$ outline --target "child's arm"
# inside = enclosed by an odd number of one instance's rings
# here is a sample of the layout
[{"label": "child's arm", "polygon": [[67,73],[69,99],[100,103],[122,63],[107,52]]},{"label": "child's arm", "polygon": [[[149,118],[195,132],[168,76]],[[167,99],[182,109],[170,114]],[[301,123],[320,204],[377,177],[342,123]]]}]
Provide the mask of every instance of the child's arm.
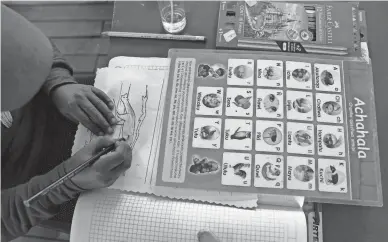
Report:
[{"label": "child's arm", "polygon": [[56,190],[49,193],[38,201],[31,204],[31,207],[26,207],[23,202],[25,200],[31,197],[64,175],[65,175],[65,169],[63,163],[44,175],[34,177],[28,182],[9,189],[3,190],[1,193],[1,241],[5,242],[26,234],[31,228],[39,223],[52,217],[57,213],[59,208],[57,205],[61,204],[76,197],[83,190],[70,181],[65,182]]},{"label": "child's arm", "polygon": [[44,85],[43,84],[43,89],[46,94],[50,95],[53,90],[57,87],[67,84],[72,84],[77,83],[73,76],[73,70],[72,66],[68,63],[54,43],[51,40],[51,42],[53,49],[54,56],[53,57],[53,61],[52,68],[48,76]]}]

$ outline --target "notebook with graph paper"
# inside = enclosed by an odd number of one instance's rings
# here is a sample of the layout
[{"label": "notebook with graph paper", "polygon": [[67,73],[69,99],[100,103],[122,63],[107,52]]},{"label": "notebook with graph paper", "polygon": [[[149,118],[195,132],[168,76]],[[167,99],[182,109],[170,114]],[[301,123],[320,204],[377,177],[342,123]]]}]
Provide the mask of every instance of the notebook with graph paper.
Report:
[{"label": "notebook with graph paper", "polygon": [[71,237],[71,242],[115,242],[140,241],[144,242],[153,241],[170,242],[177,241],[198,241],[197,236],[198,231],[203,230],[211,231],[222,242],[232,241],[261,242],[302,242],[307,241],[306,217],[303,211],[297,209],[276,207],[265,207],[254,210],[241,209],[217,205],[157,198],[149,195],[137,195],[119,192],[112,190],[103,190],[82,195],[77,204],[73,219]]}]

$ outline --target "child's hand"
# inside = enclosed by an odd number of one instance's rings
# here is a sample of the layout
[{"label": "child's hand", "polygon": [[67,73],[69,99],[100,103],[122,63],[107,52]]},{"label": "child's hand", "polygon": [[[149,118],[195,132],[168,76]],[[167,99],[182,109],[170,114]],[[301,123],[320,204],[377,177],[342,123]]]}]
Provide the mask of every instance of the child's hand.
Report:
[{"label": "child's hand", "polygon": [[71,179],[74,184],[83,189],[87,190],[108,187],[114,183],[122,173],[126,171],[131,165],[132,155],[132,151],[129,145],[125,142],[118,142],[111,138],[107,137],[99,137],[83,148],[68,160],[66,161],[65,166],[66,171],[68,172],[89,159],[102,150],[102,149],[107,147],[116,142],[116,149],[113,151],[99,158],[94,164],[78,174]]},{"label": "child's hand", "polygon": [[113,126],[117,122],[112,112],[114,105],[111,99],[102,91],[92,86],[77,84],[68,84],[55,88],[52,94],[52,98],[54,103],[60,112],[66,117],[72,121],[79,122],[94,133],[94,134],[100,136],[114,133]]},{"label": "child's hand", "polygon": [[208,231],[199,231],[197,235],[198,237],[198,241],[201,242],[220,242],[220,241],[212,232]]}]

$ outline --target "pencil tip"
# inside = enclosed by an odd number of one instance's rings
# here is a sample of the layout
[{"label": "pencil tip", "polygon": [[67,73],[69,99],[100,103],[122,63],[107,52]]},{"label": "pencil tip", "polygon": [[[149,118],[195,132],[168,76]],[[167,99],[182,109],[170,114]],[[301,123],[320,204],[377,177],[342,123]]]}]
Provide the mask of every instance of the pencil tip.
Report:
[{"label": "pencil tip", "polygon": [[23,202],[25,206],[26,207],[30,207],[30,204],[28,200],[24,201]]}]

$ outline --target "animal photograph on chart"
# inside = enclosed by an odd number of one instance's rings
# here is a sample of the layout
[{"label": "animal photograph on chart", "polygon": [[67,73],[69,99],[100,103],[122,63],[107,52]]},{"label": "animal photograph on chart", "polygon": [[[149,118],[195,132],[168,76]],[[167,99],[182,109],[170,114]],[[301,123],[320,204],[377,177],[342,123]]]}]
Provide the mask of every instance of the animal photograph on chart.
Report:
[{"label": "animal photograph on chart", "polygon": [[287,156],[287,188],[291,189],[302,190],[315,190],[315,160],[312,158],[305,157]]},{"label": "animal photograph on chart", "polygon": [[192,158],[192,162],[189,167],[189,173],[195,175],[209,175],[218,173],[220,170],[220,166],[219,162],[216,161],[207,157],[201,157],[198,155],[193,155]]},{"label": "animal photograph on chart", "polygon": [[226,99],[226,110],[225,112],[226,116],[235,117],[252,117],[253,115],[253,89],[249,88],[227,88]]},{"label": "animal photograph on chart", "polygon": [[288,122],[287,125],[287,152],[289,153],[298,154],[313,155],[314,153],[314,143],[315,145],[314,138],[314,127],[312,124],[302,123],[298,123]]},{"label": "animal photograph on chart", "polygon": [[288,91],[286,92],[287,104],[287,119],[293,120],[314,121],[313,100],[312,93],[308,92],[296,91]]},{"label": "animal photograph on chart", "polygon": [[343,116],[342,99],[341,95],[329,94],[320,93],[316,93],[316,104],[317,108],[316,113],[317,121],[319,122],[330,123],[339,123],[337,124],[343,123]]},{"label": "animal photograph on chart", "polygon": [[341,126],[321,125],[317,125],[317,136],[318,150],[318,154],[324,156],[345,157],[345,132],[343,127]]},{"label": "animal photograph on chart", "polygon": [[284,160],[283,156],[278,155],[257,154],[255,155],[254,180],[254,187],[279,188],[284,188],[284,171],[283,173],[284,167]]},{"label": "animal photograph on chart", "polygon": [[194,121],[192,146],[196,148],[201,148],[216,149],[220,148],[221,130],[221,119],[215,118],[202,118],[196,117]]},{"label": "animal photograph on chart", "polygon": [[227,73],[226,74],[226,69],[224,65],[217,63],[212,65],[210,64],[204,63],[198,65],[197,73],[197,77],[199,78],[203,78],[220,79],[225,78]]},{"label": "animal photograph on chart", "polygon": [[283,87],[283,61],[275,60],[257,60],[257,86],[272,87]]},{"label": "animal photograph on chart", "polygon": [[223,88],[217,87],[207,87],[199,86],[197,89],[195,112],[196,115],[213,115],[218,116],[222,115],[223,101]]},{"label": "animal photograph on chart", "polygon": [[252,148],[252,120],[232,119],[226,119],[225,122],[224,146],[224,149],[233,150],[251,150]]},{"label": "animal photograph on chart", "polygon": [[237,153],[230,153],[226,152],[223,154],[222,169],[222,176],[221,181],[222,185],[235,186],[245,186],[247,187],[251,186],[251,181],[252,165],[251,154]]},{"label": "animal photograph on chart", "polygon": [[345,161],[341,160],[327,159],[318,159],[319,181],[319,191],[329,192],[346,193],[348,192],[347,185],[347,176],[346,165]]},{"label": "animal photograph on chart", "polygon": [[228,70],[227,83],[228,85],[247,86],[252,86],[254,82],[254,64],[253,60],[249,59],[229,59],[228,62]]},{"label": "animal photograph on chart", "polygon": [[286,83],[288,88],[307,89],[312,89],[312,74],[311,69],[312,71],[311,65],[310,63],[300,62],[290,61],[286,61]]},{"label": "animal photograph on chart", "polygon": [[256,120],[256,140],[255,145],[256,143],[255,149],[256,151],[273,152],[283,152],[284,148],[283,148],[284,140],[283,136],[284,134],[284,126],[283,122],[270,121],[262,120]]},{"label": "animal photograph on chart", "polygon": [[256,117],[261,118],[275,118],[282,119],[283,117],[283,92],[282,90],[270,89],[257,89],[256,102]]},{"label": "animal photograph on chart", "polygon": [[315,80],[315,87],[317,90],[324,91],[337,92],[341,92],[341,86],[342,88],[341,79],[340,65],[324,64],[314,64]]}]

